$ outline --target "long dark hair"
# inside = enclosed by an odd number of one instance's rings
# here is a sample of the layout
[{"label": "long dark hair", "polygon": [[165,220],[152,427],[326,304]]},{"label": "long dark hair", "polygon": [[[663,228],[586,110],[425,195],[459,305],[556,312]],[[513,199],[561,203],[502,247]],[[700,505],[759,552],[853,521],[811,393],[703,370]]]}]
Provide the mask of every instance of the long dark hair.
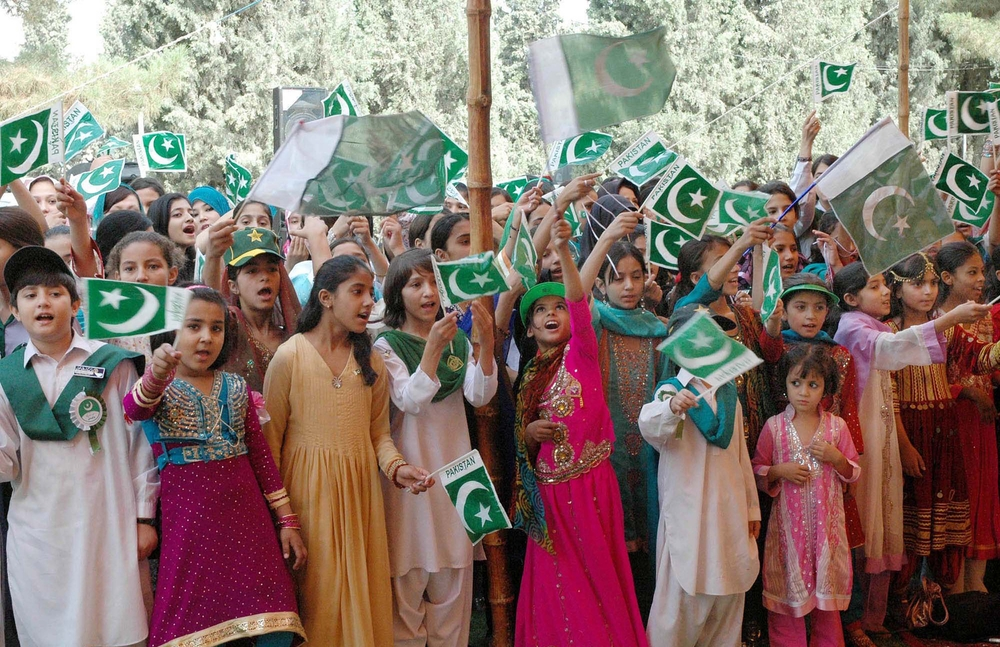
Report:
[{"label": "long dark hair", "polygon": [[431,234],[431,250],[435,250],[439,249],[446,251],[447,242],[454,227],[463,220],[468,221],[470,216],[466,213],[455,213],[447,215],[435,222]]},{"label": "long dark hair", "polygon": [[695,272],[701,271],[704,255],[715,245],[721,245],[727,248],[731,247],[731,243],[723,237],[712,235],[705,235],[701,239],[689,241],[682,245],[677,255],[678,271],[678,282],[675,288],[676,300],[690,293],[695,286],[691,279],[691,275]]},{"label": "long dark hair", "polygon": [[852,311],[857,309],[846,302],[845,295],[856,295],[865,288],[870,278],[870,276],[860,261],[855,261],[844,268],[834,276],[833,287],[833,291],[840,300],[840,307],[845,311]]},{"label": "long dark hair", "polygon": [[[234,349],[238,333],[235,320],[231,317],[227,303],[218,291],[204,286],[192,286],[185,289],[190,290],[192,295],[191,299],[207,302],[218,306],[222,310],[224,317],[224,341],[219,354],[215,361],[210,365],[209,370],[218,370],[225,365]],[[176,331],[155,334],[150,336],[150,346],[154,351],[164,343],[175,344]]]},{"label": "long dark hair", "polygon": [[902,317],[904,312],[904,306],[902,298],[902,287],[905,282],[922,283],[928,270],[936,273],[934,266],[927,256],[922,253],[918,253],[910,256],[892,266],[885,274],[886,282],[891,291],[890,300],[890,317]]},{"label": "long dark hair", "polygon": [[[317,327],[321,320],[324,308],[319,299],[321,289],[334,294],[339,285],[350,279],[356,272],[363,272],[373,277],[373,272],[365,263],[354,257],[345,255],[327,260],[316,274],[309,298],[299,315],[296,333],[309,332]],[[372,341],[366,332],[355,333],[351,331],[348,336],[353,346],[353,354],[361,369],[366,386],[373,386],[378,376],[371,364]]]},{"label": "long dark hair", "polygon": [[8,243],[16,250],[26,246],[44,246],[44,239],[40,227],[29,213],[17,207],[0,207],[0,238]]},{"label": "long dark hair", "polygon": [[[936,261],[940,276],[945,272],[953,274],[971,258],[979,253],[978,249],[973,244],[966,241],[947,243],[940,248],[936,257]],[[939,291],[938,304],[944,303],[949,295],[951,287],[942,280]]]},{"label": "long dark hair", "polygon": [[402,293],[405,286],[414,272],[433,274],[432,258],[433,254],[429,249],[414,248],[407,251],[393,259],[389,266],[383,285],[383,298],[385,305],[385,309],[383,321],[388,327],[396,329],[400,328],[406,320],[406,313]]},{"label": "long dark hair", "polygon": [[187,195],[180,193],[168,193],[155,200],[149,207],[147,216],[152,223],[154,231],[169,238],[169,227],[171,206],[173,202],[180,199],[188,202]]}]

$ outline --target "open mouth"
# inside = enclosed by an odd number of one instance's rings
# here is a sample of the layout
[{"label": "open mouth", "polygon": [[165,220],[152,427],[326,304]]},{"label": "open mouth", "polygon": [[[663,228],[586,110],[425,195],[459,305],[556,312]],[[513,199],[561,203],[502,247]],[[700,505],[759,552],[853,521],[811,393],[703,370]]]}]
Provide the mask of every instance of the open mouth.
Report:
[{"label": "open mouth", "polygon": [[366,310],[361,313],[358,314],[358,318],[366,322],[367,323],[368,322],[370,318],[371,312],[370,310]]},{"label": "open mouth", "polygon": [[436,312],[438,306],[437,302],[428,302],[420,305],[422,311],[429,312]]},{"label": "open mouth", "polygon": [[559,322],[554,320],[546,321],[543,327],[545,330],[552,331],[559,329]]},{"label": "open mouth", "polygon": [[40,314],[35,317],[35,321],[40,322],[50,322],[54,320],[54,316],[50,314],[46,313],[44,314]]},{"label": "open mouth", "polygon": [[185,225],[182,230],[184,234],[189,235],[194,235],[196,231],[196,227],[192,222],[191,224]]},{"label": "open mouth", "polygon": [[201,361],[207,361],[210,356],[209,350],[198,350],[194,353],[196,358]]},{"label": "open mouth", "polygon": [[259,297],[267,299],[273,296],[274,292],[272,288],[267,287],[260,289],[257,293]]}]

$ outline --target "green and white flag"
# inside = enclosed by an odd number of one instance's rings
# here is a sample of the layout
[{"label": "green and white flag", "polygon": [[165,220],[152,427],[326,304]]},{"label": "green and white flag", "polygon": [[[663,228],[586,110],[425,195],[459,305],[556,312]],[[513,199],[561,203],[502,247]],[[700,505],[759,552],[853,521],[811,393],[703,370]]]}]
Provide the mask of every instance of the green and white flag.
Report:
[{"label": "green and white flag", "polygon": [[459,146],[446,134],[442,131],[444,147],[444,162],[446,182],[450,183],[463,177],[468,167],[469,156],[467,152]]},{"label": "green and white flag", "polygon": [[251,172],[237,162],[234,153],[230,153],[225,159],[224,165],[225,185],[225,195],[234,205],[244,200],[249,193],[253,180]]},{"label": "green and white flag", "polygon": [[531,235],[526,226],[522,226],[517,230],[511,261],[511,267],[518,272],[521,277],[521,281],[527,291],[537,283],[536,269],[537,263],[537,255]]},{"label": "green and white flag", "polygon": [[719,386],[764,362],[747,347],[728,337],[706,312],[697,312],[656,348],[666,354],[673,363],[713,386]]},{"label": "green and white flag", "polygon": [[637,186],[641,186],[660,173],[676,160],[677,154],[667,148],[665,143],[657,133],[650,131],[644,135],[631,145],[609,165],[608,171],[616,174],[632,182]]},{"label": "green and white flag", "polygon": [[104,136],[105,131],[96,120],[92,113],[79,101],[75,101],[69,110],[65,112],[63,126],[65,141],[65,149],[64,158],[67,163],[92,143]]},{"label": "green and white flag", "polygon": [[523,176],[496,183],[496,187],[503,189],[508,192],[512,198],[512,201],[516,203],[521,194],[532,180],[532,178],[528,176]]},{"label": "green and white flag", "polygon": [[133,136],[133,144],[137,161],[142,176],[146,176],[149,171],[170,172],[186,172],[186,135],[167,131],[160,131]]},{"label": "green and white flag", "polygon": [[954,197],[975,212],[979,211],[988,192],[987,187],[989,178],[975,166],[967,162],[950,152],[939,168],[935,181],[935,188]]},{"label": "green and white flag", "polygon": [[766,215],[765,207],[770,195],[758,192],[741,192],[724,189],[721,193],[718,203],[719,224],[727,229],[733,226],[746,227],[756,220],[762,218]]},{"label": "green and white flag", "polygon": [[323,100],[324,112],[325,117],[341,115],[357,116],[361,114],[357,100],[354,94],[349,81],[345,79]]},{"label": "green and white flag", "polygon": [[15,117],[0,123],[0,185],[6,185],[40,167],[63,161],[63,129],[62,106],[58,101],[50,106],[32,114]]},{"label": "green and white flag", "polygon": [[821,102],[834,95],[847,93],[853,80],[855,64],[844,65],[817,60],[812,62],[813,98],[815,103]]},{"label": "green and white flag", "polygon": [[662,26],[651,31],[623,38],[578,34],[556,36],[531,43],[528,54],[529,77],[538,112],[542,139],[547,144],[661,111],[671,90],[676,71],[668,53],[667,30]]},{"label": "green and white flag", "polygon": [[462,523],[473,545],[478,544],[485,535],[499,530],[511,528],[511,524],[501,503],[478,450],[473,450],[438,470],[441,482],[458,513]]},{"label": "green and white flag", "polygon": [[124,160],[114,160],[106,163],[97,168],[82,174],[76,179],[74,187],[88,202],[100,195],[118,188],[121,184],[121,177],[125,162]]},{"label": "green and white flag", "polygon": [[443,303],[447,306],[453,306],[466,301],[503,292],[508,289],[503,274],[496,261],[492,250],[455,261],[442,261],[432,258],[435,277]]},{"label": "green and white flag", "polygon": [[761,306],[761,319],[766,322],[774,312],[782,290],[782,279],[780,269],[781,262],[779,254],[766,245],[761,246],[764,254],[763,293],[763,298]]},{"label": "green and white flag", "polygon": [[990,126],[988,114],[989,105],[996,100],[991,92],[979,92],[947,91],[946,97],[948,132],[952,136],[961,134],[984,135],[988,133]]},{"label": "green and white flag", "polygon": [[685,230],[694,237],[701,237],[721,192],[680,156],[663,175],[642,206],[650,208],[655,214],[672,225]]},{"label": "green and white flag", "polygon": [[645,218],[646,240],[646,257],[649,263],[674,271],[678,270],[677,259],[680,248],[687,242],[696,238],[687,232],[657,220]]},{"label": "green and white flag", "polygon": [[1000,99],[997,99],[989,105],[988,112],[991,136],[994,142],[1000,141]]},{"label": "green and white flag", "polygon": [[571,203],[567,208],[563,215],[563,216],[570,224],[572,228],[572,236],[575,238],[582,234],[584,222],[587,217],[586,215],[581,216],[575,203]]},{"label": "green and white flag", "polygon": [[948,130],[948,121],[947,117],[948,111],[944,109],[937,109],[925,108],[922,121],[923,125],[923,140],[927,141],[943,139],[947,139],[949,135]]},{"label": "green and white flag", "polygon": [[109,155],[112,151],[124,148],[128,148],[132,146],[129,142],[113,136],[109,136],[106,141],[97,151],[95,155],[98,157],[105,155]]},{"label": "green and white flag", "polygon": [[553,171],[566,166],[586,164],[600,159],[608,150],[612,142],[612,136],[599,132],[586,132],[572,138],[554,143],[550,149],[548,168]]},{"label": "green and white flag", "polygon": [[154,334],[179,329],[183,323],[187,306],[192,294],[188,289],[92,278],[84,279],[85,285],[83,292],[82,307],[84,314],[86,335],[88,339],[107,339]]},{"label": "green and white flag", "polygon": [[388,214],[408,211],[416,207],[443,204],[445,196],[444,136],[438,128],[420,112],[412,111],[405,114],[357,116],[342,115],[296,124],[250,192],[248,198],[300,213],[323,216],[349,214]]},{"label": "green and white flag", "polygon": [[951,215],[953,220],[969,224],[975,227],[983,227],[989,219],[992,213],[995,201],[995,197],[993,193],[988,191],[985,195],[982,205],[978,211],[971,209],[964,203],[951,196],[947,199],[946,206],[948,211]]},{"label": "green and white flag", "polygon": [[872,127],[863,137],[825,171],[817,184],[818,191],[829,200],[837,217],[856,244],[862,261],[869,274],[880,273],[895,263],[952,233],[954,228],[942,202],[913,145],[888,117]]}]

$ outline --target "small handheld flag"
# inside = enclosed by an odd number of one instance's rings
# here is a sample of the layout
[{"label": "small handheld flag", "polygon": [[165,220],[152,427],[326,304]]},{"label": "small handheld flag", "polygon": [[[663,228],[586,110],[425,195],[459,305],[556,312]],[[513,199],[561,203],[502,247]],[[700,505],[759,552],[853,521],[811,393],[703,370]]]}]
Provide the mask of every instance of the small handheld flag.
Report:
[{"label": "small handheld flag", "polygon": [[776,308],[782,288],[782,279],[780,269],[780,259],[779,254],[765,244],[763,245],[764,257],[763,290],[763,299],[761,307],[761,319],[766,322],[771,316]]},{"label": "small handheld flag", "polygon": [[686,231],[657,220],[647,218],[644,220],[646,229],[646,257],[649,263],[674,271],[678,270],[677,257],[680,249],[686,242],[697,239]]},{"label": "small handheld flag", "polygon": [[126,161],[120,159],[108,162],[95,169],[82,174],[77,178],[74,188],[83,196],[85,201],[90,201],[100,195],[118,188],[121,184],[121,175]]},{"label": "small handheld flag", "polygon": [[440,480],[457,512],[470,540],[474,545],[479,543],[486,535],[499,530],[511,528],[511,524],[478,451],[473,450],[438,470]]},{"label": "small handheld flag", "polygon": [[989,92],[979,92],[949,91],[946,94],[947,118],[949,135],[957,135],[966,134],[979,135],[986,134],[990,127],[988,112],[989,105],[996,100],[993,94]]},{"label": "small handheld flag", "polygon": [[344,80],[323,100],[324,112],[325,117],[340,115],[345,115],[356,116],[363,113],[359,110],[359,105],[348,80]]},{"label": "small handheld flag", "polygon": [[186,172],[187,168],[186,159],[186,135],[165,131],[160,131],[133,136],[133,144],[141,174],[145,176],[149,171],[170,172]]},{"label": "small handheld flag", "polygon": [[556,142],[551,146],[548,167],[552,172],[565,166],[586,164],[598,160],[606,153],[612,142],[612,136],[599,132],[586,132],[572,138]]},{"label": "small handheld flag", "polygon": [[747,227],[754,221],[764,217],[766,213],[765,209],[767,201],[771,198],[768,194],[757,192],[741,192],[724,189],[721,193],[718,203],[719,224],[727,228],[734,226]]},{"label": "small handheld flag", "polygon": [[616,174],[630,181],[637,186],[641,186],[661,172],[677,159],[677,154],[667,148],[665,142],[657,133],[649,131],[632,144],[609,165],[608,171]]},{"label": "small handheld flag", "polygon": [[834,95],[847,93],[853,80],[855,64],[842,65],[818,60],[812,62],[813,94],[813,99],[815,103],[821,102]]},{"label": "small handheld flag", "polygon": [[64,149],[62,103],[57,101],[50,106],[32,114],[15,117],[0,123],[0,185],[6,185],[16,179],[23,177],[32,171],[46,165],[63,161]]},{"label": "small handheld flag", "polygon": [[988,191],[987,187],[989,179],[982,171],[950,152],[939,168],[935,182],[935,188],[951,195],[975,212],[979,211]]},{"label": "small handheld flag", "polygon": [[760,364],[764,361],[745,346],[727,336],[723,330],[704,312],[698,312],[656,348],[667,355],[673,363],[713,386],[719,386]]},{"label": "small handheld flag", "polygon": [[112,151],[133,146],[129,142],[113,136],[109,136],[103,145],[97,150],[96,155],[98,157],[109,155]]},{"label": "small handheld flag", "polygon": [[83,292],[82,307],[84,314],[87,339],[106,339],[154,334],[179,329],[183,323],[187,306],[192,294],[188,289],[101,279],[85,279],[85,288]]},{"label": "small handheld flag", "polygon": [[444,152],[443,157],[446,179],[446,183],[450,183],[463,177],[468,167],[469,154],[450,138],[447,134],[442,131],[443,144]]},{"label": "small handheld flag", "polygon": [[673,165],[664,173],[663,177],[654,188],[643,205],[665,221],[695,237],[701,237],[721,192],[682,158],[678,158]]},{"label": "small handheld flag", "polygon": [[995,195],[991,192],[987,192],[981,206],[978,211],[971,209],[964,203],[951,196],[950,195],[946,204],[953,220],[966,223],[978,227],[983,227],[989,219],[992,213],[995,201]]},{"label": "small handheld flag", "polygon": [[926,108],[924,112],[922,123],[923,123],[923,141],[929,141],[943,139],[947,139],[949,135],[948,129],[947,110]]},{"label": "small handheld flag", "polygon": [[92,143],[104,136],[105,131],[96,120],[92,113],[79,101],[75,101],[68,111],[65,112],[63,125],[65,141],[65,152],[64,157],[66,162],[70,161]]},{"label": "small handheld flag", "polygon": [[225,186],[225,193],[227,198],[235,205],[246,198],[250,191],[253,179],[250,171],[246,168],[238,163],[234,153],[230,153],[226,158],[224,164]]},{"label": "small handheld flag", "polygon": [[454,261],[442,261],[432,258],[435,277],[443,304],[453,306],[463,302],[505,291],[508,289],[502,272],[496,262],[493,250]]}]

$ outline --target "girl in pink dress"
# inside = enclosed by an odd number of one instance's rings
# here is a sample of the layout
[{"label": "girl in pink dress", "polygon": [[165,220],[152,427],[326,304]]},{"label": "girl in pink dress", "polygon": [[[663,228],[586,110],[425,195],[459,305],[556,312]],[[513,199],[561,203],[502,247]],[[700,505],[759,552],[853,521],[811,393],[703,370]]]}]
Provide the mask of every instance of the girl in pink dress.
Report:
[{"label": "girl in pink dress", "polygon": [[568,222],[560,218],[552,225],[552,239],[564,271],[564,284],[542,283],[527,291],[519,308],[529,336],[536,338],[540,352],[526,367],[517,404],[517,472],[513,512],[514,524],[530,535],[516,618],[515,646],[591,645],[646,646],[647,642],[638,607],[624,537],[623,513],[617,480],[609,458],[615,438],[611,418],[604,398],[598,362],[598,346],[588,306],[568,245],[572,232]]},{"label": "girl in pink dress", "polygon": [[[837,366],[831,355],[815,344],[794,345],[782,358],[779,369],[790,402],[785,411],[769,419],[760,435],[753,463],[759,489],[774,497],[765,546],[763,569],[764,605],[767,609],[770,644],[792,647],[811,645],[840,647],[844,642],[839,612],[847,609],[851,597],[852,577],[850,544],[847,539],[843,502],[843,483],[856,481],[860,474],[859,458],[845,420],[822,410],[821,399],[837,393],[839,380]],[[810,615],[812,640],[807,643],[805,616]]]}]

